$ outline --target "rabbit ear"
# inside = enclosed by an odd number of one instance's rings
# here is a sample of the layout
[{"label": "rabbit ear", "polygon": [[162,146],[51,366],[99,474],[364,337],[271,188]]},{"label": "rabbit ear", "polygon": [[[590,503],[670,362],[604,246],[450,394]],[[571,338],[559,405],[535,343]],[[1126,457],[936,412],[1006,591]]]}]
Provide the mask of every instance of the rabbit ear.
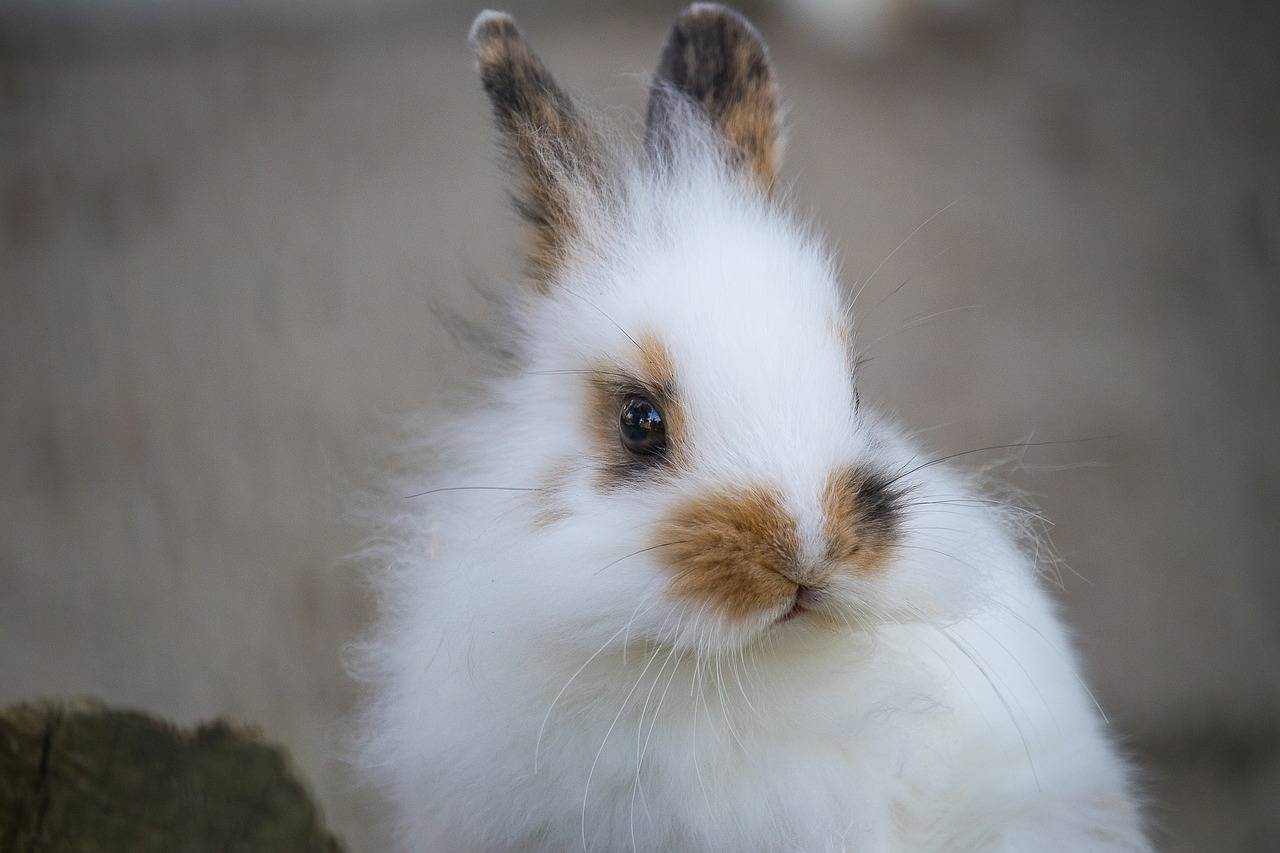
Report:
[{"label": "rabbit ear", "polygon": [[663,50],[650,94],[646,127],[646,143],[659,153],[680,138],[672,124],[679,121],[682,106],[691,101],[702,110],[727,141],[732,164],[744,170],[768,193],[775,182],[778,158],[779,116],[777,88],[765,41],[742,15],[715,3],[695,3],[678,16]]},{"label": "rabbit ear", "polygon": [[567,246],[580,230],[581,197],[603,185],[603,146],[597,133],[583,120],[570,97],[557,84],[537,55],[528,46],[513,19],[505,13],[485,11],[476,18],[469,37],[485,90],[491,102],[503,149],[508,157],[516,184],[512,197],[517,210],[530,226],[532,242],[529,261],[537,286],[543,290],[563,262]]}]

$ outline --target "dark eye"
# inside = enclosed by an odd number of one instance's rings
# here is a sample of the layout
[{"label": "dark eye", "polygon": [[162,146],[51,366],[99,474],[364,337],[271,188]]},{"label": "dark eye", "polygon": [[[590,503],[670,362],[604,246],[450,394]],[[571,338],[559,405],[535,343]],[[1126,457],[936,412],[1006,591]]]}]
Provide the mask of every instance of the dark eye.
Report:
[{"label": "dark eye", "polygon": [[620,416],[620,434],[623,445],[631,452],[638,455],[653,455],[663,452],[666,447],[666,429],[663,417],[659,409],[648,399],[639,396],[627,399]]}]

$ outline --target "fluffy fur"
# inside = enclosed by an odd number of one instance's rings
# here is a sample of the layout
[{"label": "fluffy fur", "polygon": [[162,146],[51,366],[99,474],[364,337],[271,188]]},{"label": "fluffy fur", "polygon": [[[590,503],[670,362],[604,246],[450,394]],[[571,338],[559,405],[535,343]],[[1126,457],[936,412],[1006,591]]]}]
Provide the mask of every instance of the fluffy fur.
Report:
[{"label": "fluffy fur", "polygon": [[[382,615],[363,648],[363,669],[375,684],[363,723],[360,759],[395,807],[399,845],[403,850],[1044,851],[1148,851],[1125,770],[1081,677],[1065,631],[1017,534],[1017,514],[922,453],[854,393],[846,306],[826,250],[760,186],[757,169],[694,97],[681,101],[678,81],[657,80],[664,103],[643,155],[607,150],[593,131],[588,172],[573,155],[579,113],[569,139],[502,111],[544,108],[549,78],[508,17],[485,13],[474,31],[483,76],[513,55],[537,68],[506,70],[535,88],[493,93],[500,131],[524,134],[506,141],[523,195],[554,200],[555,220],[534,218],[537,285],[514,295],[516,367],[490,383],[466,413],[431,417],[415,430],[407,467],[414,498],[401,501],[369,553],[376,566]],[[787,559],[817,571],[815,606],[789,619],[795,585],[786,566],[759,559],[782,595],[736,609],[682,595],[663,534],[685,506],[715,499],[715,519],[747,538],[785,518]],[[616,427],[593,382],[603,375],[643,380],[653,361],[656,341],[679,413],[678,450],[658,468],[619,470],[608,437]],[[730,38],[759,38],[743,18],[702,4],[683,14],[677,28],[700,23]],[[766,516],[758,525],[734,525],[731,495],[762,493]],[[892,516],[877,516],[875,551],[858,550],[873,500],[893,501]],[[728,556],[708,576],[736,583]],[[833,497],[833,481],[855,489]]]}]

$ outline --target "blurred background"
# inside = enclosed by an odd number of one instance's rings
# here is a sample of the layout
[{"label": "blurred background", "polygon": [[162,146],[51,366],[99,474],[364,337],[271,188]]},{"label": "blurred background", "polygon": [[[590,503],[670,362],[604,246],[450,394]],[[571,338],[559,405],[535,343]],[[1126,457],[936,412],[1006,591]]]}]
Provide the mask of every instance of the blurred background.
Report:
[{"label": "blurred background", "polygon": [[[468,373],[468,353],[439,317],[485,318],[480,290],[508,287],[520,266],[519,245],[464,36],[477,7],[459,2],[323,0],[9,0],[0,7],[0,703],[49,694],[87,693],[189,722],[220,714],[251,723],[289,747],[337,830],[358,851],[382,849],[380,812],[341,759],[357,687],[342,674],[341,650],[371,615],[367,593],[348,557],[365,532],[349,516],[353,494],[381,487],[380,462],[400,416],[431,405]],[[841,252],[849,285],[877,269],[860,301],[864,399],[896,412],[940,453],[1009,442],[1110,436],[1104,440],[1026,450],[1000,473],[1044,508],[1064,567],[1062,599],[1113,727],[1140,763],[1160,846],[1167,851],[1280,850],[1280,92],[1280,16],[1274,3],[778,0],[745,6],[771,44],[791,111],[786,179]],[[647,80],[677,3],[557,2],[507,4],[562,81],[624,127],[637,128]]]}]

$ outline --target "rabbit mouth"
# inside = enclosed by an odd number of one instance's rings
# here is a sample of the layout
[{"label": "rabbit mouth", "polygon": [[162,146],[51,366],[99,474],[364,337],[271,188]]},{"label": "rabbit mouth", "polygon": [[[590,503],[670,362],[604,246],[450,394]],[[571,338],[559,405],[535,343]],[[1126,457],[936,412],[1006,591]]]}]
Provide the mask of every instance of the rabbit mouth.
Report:
[{"label": "rabbit mouth", "polygon": [[799,586],[794,594],[791,607],[774,621],[775,626],[792,620],[804,614],[812,611],[816,602],[821,594],[820,590],[806,586]]},{"label": "rabbit mouth", "polygon": [[789,610],[775,620],[774,624],[779,625],[791,621],[807,611],[807,608],[800,602],[798,595]]}]

